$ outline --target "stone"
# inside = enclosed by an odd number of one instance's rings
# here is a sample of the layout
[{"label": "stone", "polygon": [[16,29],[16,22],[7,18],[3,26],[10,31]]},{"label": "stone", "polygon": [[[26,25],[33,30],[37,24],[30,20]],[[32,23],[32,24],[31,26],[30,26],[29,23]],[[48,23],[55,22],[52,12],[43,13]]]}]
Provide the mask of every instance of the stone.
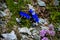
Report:
[{"label": "stone", "polygon": [[29,28],[30,31],[36,29],[34,28]]},{"label": "stone", "polygon": [[39,18],[39,23],[42,24],[46,21],[45,20],[41,18]]},{"label": "stone", "polygon": [[35,30],[32,31],[32,35],[36,35],[40,33],[35,29]]},{"label": "stone", "polygon": [[21,20],[22,19],[17,18],[16,17],[16,20],[19,24]]},{"label": "stone", "polygon": [[0,20],[0,26],[2,26],[6,23],[5,22]]},{"label": "stone", "polygon": [[8,8],[4,10],[4,13],[6,13],[5,20],[7,22],[9,22],[11,18],[12,13],[11,13],[9,9]]},{"label": "stone", "polygon": [[1,35],[6,39],[4,40],[17,40],[17,38],[14,31],[10,32],[12,33],[6,33]]},{"label": "stone", "polygon": [[59,6],[59,1],[58,0],[54,0],[54,4],[55,6]]},{"label": "stone", "polygon": [[22,35],[23,40],[25,38],[29,38],[25,35]]},{"label": "stone", "polygon": [[49,27],[45,26],[41,26],[41,29],[44,30],[49,30]]},{"label": "stone", "polygon": [[22,27],[24,28],[18,28],[19,32],[22,33],[26,33],[30,35],[31,35],[31,34],[30,30],[26,27]]},{"label": "stone", "polygon": [[45,2],[41,1],[42,0],[37,0],[39,6],[46,6]]},{"label": "stone", "polygon": [[34,21],[32,25],[33,27],[38,26],[38,25],[37,21],[36,24]]},{"label": "stone", "polygon": [[3,2],[2,7],[7,8],[7,6],[5,2],[4,4]]},{"label": "stone", "polygon": [[60,31],[60,27],[58,27],[58,31]]},{"label": "stone", "polygon": [[33,9],[34,12],[35,10],[31,4],[29,4],[28,3],[29,9]]},{"label": "stone", "polygon": [[33,36],[35,40],[40,40],[40,36],[39,35],[35,35]]},{"label": "stone", "polygon": [[4,12],[5,14],[6,12],[7,16],[10,16],[11,13],[9,9],[5,9]]},{"label": "stone", "polygon": [[35,40],[40,40],[39,31],[35,29],[33,29],[31,33],[32,33],[32,38]]},{"label": "stone", "polygon": [[0,16],[3,17],[7,15],[5,12],[1,11],[0,10],[1,15]]}]

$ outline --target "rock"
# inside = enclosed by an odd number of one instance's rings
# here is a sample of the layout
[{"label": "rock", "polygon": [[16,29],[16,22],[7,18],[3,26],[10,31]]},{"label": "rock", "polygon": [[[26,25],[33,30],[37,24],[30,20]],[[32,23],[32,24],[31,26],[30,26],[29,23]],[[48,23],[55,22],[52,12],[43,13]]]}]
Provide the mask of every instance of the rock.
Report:
[{"label": "rock", "polygon": [[3,17],[7,15],[5,12],[1,11],[0,12],[0,17]]},{"label": "rock", "polygon": [[13,31],[10,33],[2,34],[3,37],[7,40],[17,40],[17,38],[14,31]]},{"label": "rock", "polygon": [[36,22],[37,23],[33,22],[32,26],[34,27],[38,26],[38,23]]},{"label": "rock", "polygon": [[30,31],[36,29],[34,28],[29,28]]},{"label": "rock", "polygon": [[60,27],[58,27],[58,31],[60,31]]},{"label": "rock", "polygon": [[22,36],[21,40],[33,40],[33,39],[26,35],[22,35]]},{"label": "rock", "polygon": [[31,34],[30,30],[26,27],[22,28],[18,28],[19,32],[22,33],[26,33],[30,35],[31,35]]},{"label": "rock", "polygon": [[41,6],[46,6],[45,2],[41,1],[42,0],[37,0],[37,1],[40,7]]},{"label": "rock", "polygon": [[25,38],[29,38],[25,35],[22,35],[23,40]]},{"label": "rock", "polygon": [[5,22],[0,20],[0,26],[2,26],[6,23]]},{"label": "rock", "polygon": [[35,29],[35,30],[32,31],[32,35],[36,35],[40,33]]},{"label": "rock", "polygon": [[[18,29],[21,34],[19,34],[23,37],[22,38],[21,40],[36,40],[34,39],[39,40],[40,40],[39,31],[38,31],[34,28],[29,28],[29,29],[25,27],[23,28],[18,28]],[[23,34],[21,33],[28,33],[30,35]]]},{"label": "rock", "polygon": [[7,8],[7,6],[4,2],[2,5],[2,7]]},{"label": "rock", "polygon": [[5,9],[4,12],[5,14],[6,12],[7,16],[10,16],[11,13],[9,9]]},{"label": "rock", "polygon": [[19,24],[21,20],[18,18],[16,18],[16,20]]},{"label": "rock", "polygon": [[11,13],[9,9],[5,9],[4,12],[5,13],[6,13],[5,21],[8,22],[10,21],[12,13]]},{"label": "rock", "polygon": [[31,8],[34,12],[35,10],[31,4],[28,4],[30,10]]},{"label": "rock", "polygon": [[33,39],[25,35],[22,35],[22,36],[21,40],[33,40]]},{"label": "rock", "polygon": [[40,36],[39,35],[35,35],[33,36],[35,40],[40,40]]},{"label": "rock", "polygon": [[59,6],[59,1],[58,0],[54,0],[54,4],[55,6]]},{"label": "rock", "polygon": [[39,31],[38,31],[35,29],[33,29],[31,33],[32,33],[32,38],[35,40],[40,40]]},{"label": "rock", "polygon": [[41,18],[39,18],[39,23],[42,24],[46,21],[45,20]]},{"label": "rock", "polygon": [[41,26],[41,29],[44,30],[49,30],[49,27],[45,26]]}]

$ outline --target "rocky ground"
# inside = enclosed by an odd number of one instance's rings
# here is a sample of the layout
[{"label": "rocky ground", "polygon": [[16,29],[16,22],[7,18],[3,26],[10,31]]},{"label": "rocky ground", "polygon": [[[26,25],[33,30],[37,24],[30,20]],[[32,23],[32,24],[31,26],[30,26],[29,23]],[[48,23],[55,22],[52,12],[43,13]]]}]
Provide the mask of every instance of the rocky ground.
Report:
[{"label": "rocky ground", "polygon": [[[8,5],[5,2],[4,0],[0,2],[0,40],[57,40],[57,38],[55,37],[56,35],[55,36],[56,32],[54,28],[54,26],[53,23],[50,23],[49,18],[50,17],[50,12],[46,9],[46,5],[44,1],[40,1],[38,0],[38,4],[40,4],[38,6],[36,5],[36,3],[33,3],[34,6],[31,5],[31,4],[28,4],[28,9],[31,9],[38,14],[38,17],[40,17],[38,18],[40,20],[38,21],[39,23],[33,21],[31,21],[32,22],[31,24],[33,24],[29,28],[25,26],[24,27],[21,27],[21,22],[22,20],[20,19],[23,18],[23,17],[20,18],[16,16],[16,18],[15,17],[12,17],[14,14],[10,11],[10,9],[8,8]],[[15,22],[12,22],[10,23],[11,20],[15,18],[15,20],[12,21],[15,21],[17,23],[16,25],[13,25],[13,27],[9,26],[10,25],[12,25]],[[13,3],[17,4],[17,1],[15,0],[16,2]],[[55,6],[58,5],[58,3]],[[35,6],[37,6],[36,9]],[[32,13],[34,15],[34,13]],[[9,22],[10,24],[8,24]],[[58,40],[60,40],[59,38]],[[28,23],[26,24],[27,25]],[[17,24],[19,24],[17,25]],[[55,1],[56,2],[56,1]],[[16,21],[15,20],[16,20]],[[12,24],[11,23],[12,23]],[[7,26],[8,25],[8,26]],[[60,30],[60,29],[59,29]],[[59,36],[60,37],[60,36]],[[56,39],[55,38],[56,38]]]}]

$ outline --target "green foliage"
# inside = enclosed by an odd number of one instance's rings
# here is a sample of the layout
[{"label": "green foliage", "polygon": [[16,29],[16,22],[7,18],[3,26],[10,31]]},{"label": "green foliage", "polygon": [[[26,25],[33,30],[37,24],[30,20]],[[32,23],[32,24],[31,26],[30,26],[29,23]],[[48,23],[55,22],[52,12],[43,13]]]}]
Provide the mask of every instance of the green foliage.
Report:
[{"label": "green foliage", "polygon": [[54,22],[58,22],[59,24],[60,20],[60,12],[54,11],[50,13],[52,14],[51,15],[50,18],[51,16],[51,21]]},{"label": "green foliage", "polygon": [[[14,0],[6,0],[7,5],[10,10],[12,13],[11,19],[10,22],[9,21],[7,25],[11,25],[9,26],[14,27],[12,26],[17,24],[16,19],[16,17],[20,17],[19,12],[22,8],[22,10],[27,10],[25,8],[26,4],[31,3],[30,1],[26,0],[18,0],[17,4],[14,4]],[[22,21],[21,26],[22,24],[25,28],[25,26],[28,27],[30,26],[30,21],[27,20],[23,18],[21,19]]]},{"label": "green foliage", "polygon": [[[11,24],[14,25],[14,24],[17,24],[16,19],[14,18],[19,17],[19,14],[18,14],[20,10],[27,10],[25,9],[26,7],[25,6],[26,6],[26,4],[29,4],[30,3],[31,4],[31,1],[28,0],[18,0],[18,2],[17,2],[18,4],[14,4],[14,0],[6,0],[6,3],[7,3],[8,7],[12,13],[12,17],[11,20],[10,20],[12,23],[10,23]],[[52,7],[53,6],[47,5],[47,8],[51,13],[50,17],[51,19],[49,20],[54,23],[60,22],[60,12],[58,12],[57,7],[54,7],[54,6]],[[22,21],[21,21],[21,25],[29,27],[31,23],[30,23],[31,22],[23,18],[21,19]],[[8,24],[9,24],[9,23]]]},{"label": "green foliage", "polygon": [[24,19],[22,17],[21,24],[23,27],[28,27],[28,29],[31,25],[31,24],[30,20]]}]

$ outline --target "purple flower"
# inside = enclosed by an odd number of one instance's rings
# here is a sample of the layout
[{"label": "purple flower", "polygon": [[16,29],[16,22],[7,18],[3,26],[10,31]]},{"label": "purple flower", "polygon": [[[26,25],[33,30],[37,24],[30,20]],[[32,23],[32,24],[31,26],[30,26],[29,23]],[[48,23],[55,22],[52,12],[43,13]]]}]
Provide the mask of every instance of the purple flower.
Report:
[{"label": "purple flower", "polygon": [[40,36],[43,37],[45,36],[46,32],[46,30],[41,30],[40,32]]},{"label": "purple flower", "polygon": [[42,37],[44,38],[41,40],[50,40],[46,37]]},{"label": "purple flower", "polygon": [[50,30],[48,31],[49,35],[54,36],[55,35],[55,31]]},{"label": "purple flower", "polygon": [[49,30],[54,30],[54,28],[53,24],[50,24],[49,26]]}]

